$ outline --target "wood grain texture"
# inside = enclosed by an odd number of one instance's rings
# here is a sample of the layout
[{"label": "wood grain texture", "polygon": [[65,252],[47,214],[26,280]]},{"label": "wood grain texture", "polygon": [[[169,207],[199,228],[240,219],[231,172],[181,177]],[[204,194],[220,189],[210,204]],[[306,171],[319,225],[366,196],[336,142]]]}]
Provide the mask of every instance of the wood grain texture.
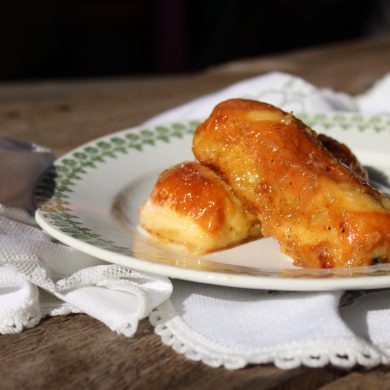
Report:
[{"label": "wood grain texture", "polygon": [[246,388],[267,389],[277,388],[294,389],[298,384],[307,383],[312,388],[316,388],[333,380],[346,375],[346,372],[329,369],[311,369],[301,368],[294,370],[280,370],[272,366],[253,366],[237,371],[229,371],[222,368],[210,368],[201,363],[189,361],[162,344],[147,321],[142,322],[135,337],[131,339],[115,334],[97,321],[84,315],[52,318],[43,321],[39,326],[17,335],[3,335],[0,340],[2,349],[0,371],[2,382],[1,388],[55,388],[84,389],[88,388],[143,389],[163,389],[174,388],[197,389],[213,389],[222,387],[226,389]]},{"label": "wood grain texture", "polygon": [[[82,81],[52,81],[0,85],[0,135],[43,144],[61,154],[87,141],[120,129],[133,126],[162,111],[242,79],[275,69],[299,75],[320,86],[333,88],[353,94],[361,92],[390,70],[390,36],[382,36],[362,41],[341,43],[333,46],[316,48],[269,57],[244,60],[214,68],[200,74],[168,77],[113,79]],[[272,366],[252,366],[236,371],[210,368],[200,363],[189,361],[162,344],[147,320],[143,320],[134,338],[129,339],[114,333],[97,321],[83,314],[45,319],[36,327],[15,335],[0,336],[0,389],[43,388],[114,389],[238,389],[245,388],[268,389],[339,389],[390,388],[390,368],[381,366],[370,370],[358,368],[348,371],[327,367],[320,369],[299,368],[294,370],[280,370]]]}]

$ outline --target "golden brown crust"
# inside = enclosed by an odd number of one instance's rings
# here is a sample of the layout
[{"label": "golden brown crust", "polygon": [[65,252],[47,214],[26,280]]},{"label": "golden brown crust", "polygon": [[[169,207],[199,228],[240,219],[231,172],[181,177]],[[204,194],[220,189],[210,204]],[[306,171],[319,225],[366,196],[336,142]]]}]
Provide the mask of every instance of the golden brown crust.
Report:
[{"label": "golden brown crust", "polygon": [[273,236],[279,240],[282,250],[294,258],[297,265],[325,268],[370,265],[379,259],[390,261],[390,201],[371,187],[328,151],[315,132],[293,116],[268,104],[242,99],[233,99],[218,104],[207,120],[198,127],[194,136],[193,151],[199,161],[221,173],[236,194],[246,206],[256,213],[261,223],[264,236]]},{"label": "golden brown crust", "polygon": [[225,184],[220,181],[209,169],[194,162],[188,162],[173,167],[165,171],[159,176],[150,198],[155,204],[168,207],[180,214],[188,216],[199,224],[205,230],[211,233],[218,231],[225,222],[226,216],[224,210],[224,205],[226,194]]},{"label": "golden brown crust", "polygon": [[227,184],[210,169],[196,162],[187,162],[175,166],[161,173],[148,200],[142,207],[140,211],[140,217],[141,225],[152,235],[166,241],[178,244],[181,248],[193,253],[201,254],[235,245],[251,238],[259,237],[261,233],[260,225],[256,216],[247,212]]}]

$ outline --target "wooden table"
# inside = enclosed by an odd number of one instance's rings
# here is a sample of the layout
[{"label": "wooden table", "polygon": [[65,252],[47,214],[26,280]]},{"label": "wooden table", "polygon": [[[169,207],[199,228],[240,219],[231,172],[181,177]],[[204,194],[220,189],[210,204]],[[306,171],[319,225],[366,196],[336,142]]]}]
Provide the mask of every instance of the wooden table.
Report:
[{"label": "wooden table", "polygon": [[[328,87],[354,94],[364,91],[377,79],[390,71],[390,36],[382,36],[371,39],[316,48],[269,57],[244,60],[213,68],[200,74],[163,77],[127,78],[95,80],[47,81],[28,83],[0,84],[0,135],[42,144],[61,154],[89,140],[116,130],[133,126],[164,110],[242,79],[271,70],[286,71],[303,77],[319,86]],[[348,371],[328,367],[320,369],[301,368],[284,371],[271,366],[252,366],[237,371],[209,368],[201,363],[189,361],[162,344],[147,320],[142,321],[135,337],[130,339],[115,334],[99,322],[85,315],[76,315],[44,319],[37,327],[16,335],[0,335],[0,389],[31,388],[63,388],[162,389],[167,388],[204,389],[231,388],[282,389],[390,388],[390,368],[381,366],[370,370],[358,368]]]}]

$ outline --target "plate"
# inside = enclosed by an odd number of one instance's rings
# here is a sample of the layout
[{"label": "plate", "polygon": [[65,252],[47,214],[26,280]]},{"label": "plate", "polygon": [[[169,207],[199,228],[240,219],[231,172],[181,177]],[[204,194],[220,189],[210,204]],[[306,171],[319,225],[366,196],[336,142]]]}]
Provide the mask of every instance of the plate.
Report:
[{"label": "plate", "polygon": [[[36,222],[53,237],[70,246],[101,259],[138,270],[196,282],[236,287],[263,289],[306,291],[345,289],[363,289],[382,288],[390,286],[390,265],[381,265],[361,268],[320,270],[298,268],[292,265],[291,259],[279,251],[278,243],[271,238],[265,238],[226,250],[199,257],[182,254],[159,245],[138,228],[138,208],[148,196],[158,175],[162,170],[182,161],[193,159],[191,145],[194,130],[199,122],[189,121],[157,126],[129,129],[97,139],[74,150],[58,160],[45,174],[35,190]],[[372,184],[389,194],[390,158],[388,151],[390,143],[390,118],[378,116],[366,117],[360,115],[344,113],[297,115],[319,132],[323,132],[349,145],[368,170]]]}]

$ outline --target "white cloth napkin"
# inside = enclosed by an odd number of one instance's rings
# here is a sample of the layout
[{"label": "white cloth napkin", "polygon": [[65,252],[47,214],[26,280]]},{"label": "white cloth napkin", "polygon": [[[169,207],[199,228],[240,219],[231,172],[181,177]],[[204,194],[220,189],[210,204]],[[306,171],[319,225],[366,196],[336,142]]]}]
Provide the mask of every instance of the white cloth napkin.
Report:
[{"label": "white cloth napkin", "polygon": [[23,328],[35,326],[43,316],[84,312],[98,319],[115,331],[130,337],[137,328],[138,321],[148,315],[152,309],[170,296],[172,289],[171,281],[164,277],[143,274],[115,265],[111,265],[56,242],[38,228],[33,218],[28,212],[32,210],[32,194],[34,185],[41,174],[54,160],[55,156],[49,151],[40,147],[0,138],[0,329],[0,333],[19,333]]},{"label": "white cloth napkin", "polygon": [[[183,105],[156,116],[144,124],[155,124],[168,123],[177,120],[182,120],[206,118],[210,113],[214,106],[224,100],[231,98],[244,98],[262,101],[270,103],[282,108],[286,111],[290,111],[302,113],[316,113],[334,111],[351,111],[356,112],[359,108],[355,99],[343,93],[332,91],[328,89],[319,89],[300,78],[279,72],[274,72],[261,76],[255,77],[239,82],[217,92],[201,97]],[[361,107],[361,112],[365,112],[364,107],[369,103],[362,100]],[[378,83],[377,89],[381,89],[381,83]]]},{"label": "white cloth napkin", "polygon": [[[191,359],[202,361],[211,366],[224,366],[231,369],[258,363],[273,363],[282,368],[293,368],[302,364],[314,367],[323,366],[329,363],[343,367],[350,367],[357,363],[369,367],[390,360],[390,332],[386,331],[390,320],[390,291],[302,293],[248,290],[213,286],[174,280],[171,298],[171,284],[166,278],[134,272],[123,267],[109,265],[53,241],[36,227],[31,217],[22,208],[30,209],[29,196],[34,174],[38,174],[53,158],[48,151],[0,140],[0,161],[13,158],[13,154],[3,151],[26,149],[17,160],[26,159],[29,171],[20,170],[20,176],[0,169],[0,190],[0,261],[0,333],[20,332],[23,327],[34,326],[43,315],[53,315],[74,312],[84,312],[100,320],[119,333],[130,335],[134,333],[139,319],[147,315],[164,342]],[[365,95],[355,98],[328,90],[319,89],[294,76],[275,72],[247,80],[164,113],[146,123],[153,124],[206,117],[216,103],[231,97],[245,97],[269,102],[289,111],[313,113],[336,110],[375,113],[374,108],[379,107],[381,113],[390,111],[384,102],[390,99],[390,84],[388,76]],[[20,188],[6,195],[1,192],[3,188]],[[22,182],[26,187],[16,186]],[[11,161],[7,166],[14,168]],[[30,165],[37,164],[33,170]]]}]

